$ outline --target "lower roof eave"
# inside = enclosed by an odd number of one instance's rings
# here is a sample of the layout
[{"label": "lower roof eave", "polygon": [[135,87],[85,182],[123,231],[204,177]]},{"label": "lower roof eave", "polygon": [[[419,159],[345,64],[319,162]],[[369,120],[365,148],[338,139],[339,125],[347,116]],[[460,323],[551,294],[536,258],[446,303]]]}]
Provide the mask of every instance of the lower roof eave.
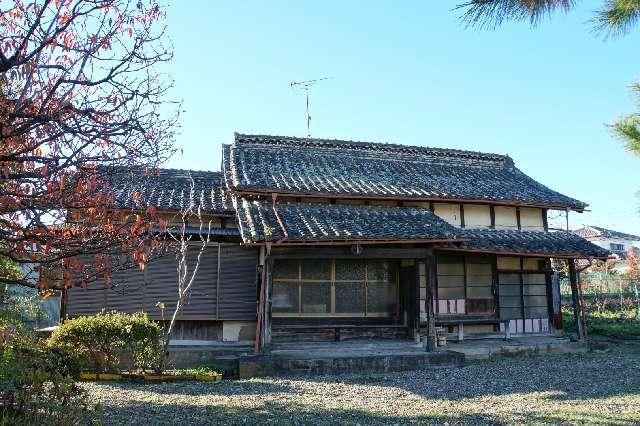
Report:
[{"label": "lower roof eave", "polygon": [[587,211],[588,205],[581,206],[573,205],[560,205],[552,203],[541,203],[512,200],[505,200],[486,198],[476,198],[424,196],[410,194],[404,195],[374,195],[345,193],[313,192],[288,191],[280,189],[263,189],[251,187],[245,188],[232,187],[228,188],[231,194],[240,197],[270,197],[274,195],[288,197],[322,198],[345,199],[379,200],[384,201],[416,201],[452,203],[485,204],[500,206],[526,207],[537,208],[544,208],[552,210],[568,210],[580,213]]},{"label": "lower roof eave", "polygon": [[566,253],[562,254],[556,253],[521,252],[502,251],[498,250],[482,249],[459,248],[449,247],[436,247],[435,250],[440,251],[450,251],[474,253],[493,254],[497,255],[510,256],[535,257],[541,257],[563,259],[594,259],[605,260],[613,258],[608,256],[592,256],[579,253]]},{"label": "lower roof eave", "polygon": [[384,240],[367,239],[363,240],[300,240],[296,241],[288,240],[284,240],[265,242],[259,242],[241,243],[246,246],[262,246],[270,243],[273,246],[305,246],[328,245],[372,245],[395,244],[430,244],[453,243],[461,243],[468,242],[468,239],[414,239],[392,240]]}]

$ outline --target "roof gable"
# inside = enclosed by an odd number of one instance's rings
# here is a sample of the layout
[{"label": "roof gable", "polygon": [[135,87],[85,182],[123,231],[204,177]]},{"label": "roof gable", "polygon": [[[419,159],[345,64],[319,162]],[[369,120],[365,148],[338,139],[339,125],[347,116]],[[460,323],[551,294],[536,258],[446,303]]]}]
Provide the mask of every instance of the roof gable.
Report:
[{"label": "roof gable", "polygon": [[405,199],[447,199],[502,202],[583,210],[586,204],[558,193],[537,182],[518,170],[509,156],[448,149],[417,147],[391,144],[273,136],[236,134],[234,144],[223,146],[223,170],[227,187],[237,192],[265,192],[356,197],[371,197]]},{"label": "roof gable", "polygon": [[594,238],[598,237],[603,238],[608,238],[621,239],[635,241],[640,241],[640,236],[638,236],[604,228],[596,226],[585,226],[585,227],[572,231],[576,234],[581,236],[584,238]]}]

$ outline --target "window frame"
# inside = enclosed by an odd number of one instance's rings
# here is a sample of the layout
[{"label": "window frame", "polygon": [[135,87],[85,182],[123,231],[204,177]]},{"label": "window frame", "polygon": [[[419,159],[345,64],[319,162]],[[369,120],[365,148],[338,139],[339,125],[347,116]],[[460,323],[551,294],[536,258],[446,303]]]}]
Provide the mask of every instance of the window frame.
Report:
[{"label": "window frame", "polygon": [[[341,259],[331,258],[331,262],[329,279],[309,279],[303,278],[303,266],[304,262],[311,262],[311,259],[278,259],[281,261],[292,261],[297,262],[298,270],[297,278],[279,278],[271,277],[271,281],[272,287],[279,283],[297,283],[298,308],[298,312],[277,312],[272,309],[272,316],[280,318],[284,317],[309,318],[316,318],[320,317],[327,318],[392,318],[399,314],[399,305],[400,301],[399,292],[399,281],[400,265],[397,260],[389,259]],[[368,268],[370,262],[388,262],[394,264],[394,270],[393,277],[390,283],[393,287],[395,309],[391,312],[370,312],[369,308],[368,297],[369,283],[385,283],[388,281],[382,280],[373,280],[369,279]],[[363,297],[363,312],[346,312],[342,313],[336,312],[336,284],[340,285],[340,283],[362,283]],[[303,286],[307,285],[322,284],[326,284],[330,283],[330,308],[328,312],[317,313],[307,312],[303,312],[302,296]],[[336,260],[341,261],[361,261],[364,265],[363,276],[357,279],[340,280],[336,278]],[[274,263],[274,272],[275,268],[276,263]]]}]

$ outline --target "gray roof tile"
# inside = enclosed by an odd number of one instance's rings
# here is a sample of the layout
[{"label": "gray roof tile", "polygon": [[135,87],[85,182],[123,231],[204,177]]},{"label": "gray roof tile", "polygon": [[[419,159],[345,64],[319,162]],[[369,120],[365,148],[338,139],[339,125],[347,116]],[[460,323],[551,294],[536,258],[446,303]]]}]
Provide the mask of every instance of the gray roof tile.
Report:
[{"label": "gray roof tile", "polygon": [[601,258],[610,256],[610,252],[572,233],[513,230],[479,229],[459,229],[460,237],[469,239],[456,248],[471,250],[510,253],[537,254],[564,257],[592,257]]},{"label": "gray roof tile", "polygon": [[[116,167],[118,168],[101,169],[109,182],[110,188],[115,198],[115,206],[119,208],[144,208],[154,206],[160,210],[177,211],[192,202],[195,207],[201,206],[203,213],[232,215],[236,213],[222,183],[222,174],[218,172],[172,169],[161,168],[157,174],[155,170],[147,174],[143,168],[134,168]],[[194,189],[191,193],[190,175],[194,182]],[[136,192],[141,197],[136,201],[135,196]]]},{"label": "gray roof tile", "polygon": [[530,178],[515,167],[510,156],[448,149],[417,147],[390,144],[272,136],[236,134],[234,144],[223,146],[223,170],[227,187],[239,192],[311,193],[336,195],[402,198],[438,198],[447,199],[500,201],[581,210],[586,204],[552,190]]},{"label": "gray roof tile", "polygon": [[[277,241],[285,238],[285,229],[287,242],[389,240],[445,240],[458,238],[456,229],[427,210],[418,208],[380,207],[325,204],[285,203],[277,203],[275,212],[271,202],[263,201],[252,201],[239,197],[236,201],[241,235],[245,243],[251,243],[267,241]],[[284,231],[278,220],[278,216],[284,227]]]}]

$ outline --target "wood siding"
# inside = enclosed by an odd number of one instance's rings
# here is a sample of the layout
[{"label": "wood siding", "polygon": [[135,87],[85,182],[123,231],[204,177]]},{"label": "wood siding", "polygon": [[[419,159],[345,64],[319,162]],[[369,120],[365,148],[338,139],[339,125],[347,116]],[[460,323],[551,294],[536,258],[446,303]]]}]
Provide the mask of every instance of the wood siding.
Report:
[{"label": "wood siding", "polygon": [[[256,272],[258,252],[254,249],[247,249],[235,244],[217,244],[213,243],[205,250],[189,297],[180,317],[181,320],[255,320],[256,312]],[[111,278],[111,287],[106,289],[103,281],[93,283],[87,289],[75,288],[69,291],[68,313],[70,317],[94,314],[104,309],[126,312],[146,311],[152,319],[161,319],[161,312],[156,303],[161,302],[165,304],[165,317],[169,317],[173,311],[177,297],[176,282],[176,260],[172,254],[148,263],[145,272],[137,269],[115,272]],[[189,263],[193,266],[199,248],[194,246],[189,252]]]}]

